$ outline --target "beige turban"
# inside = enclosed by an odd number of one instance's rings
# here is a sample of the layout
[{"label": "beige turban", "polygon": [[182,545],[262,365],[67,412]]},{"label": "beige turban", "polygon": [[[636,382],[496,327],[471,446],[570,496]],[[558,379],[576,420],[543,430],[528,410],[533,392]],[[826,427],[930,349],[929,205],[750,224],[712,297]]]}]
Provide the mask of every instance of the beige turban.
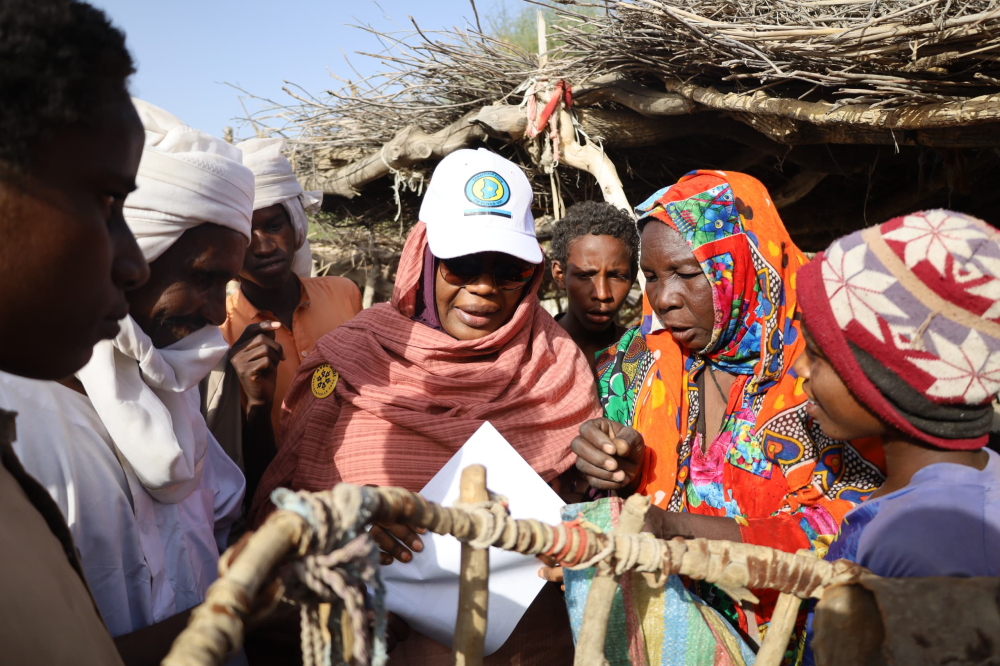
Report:
[{"label": "beige turban", "polygon": [[303,191],[289,162],[282,153],[286,141],[281,138],[249,139],[237,145],[243,151],[243,163],[252,170],[255,178],[255,193],[254,210],[258,210],[277,204],[282,204],[288,213],[295,232],[296,253],[292,262],[293,271],[302,278],[311,275],[312,261],[307,238],[308,230],[307,212],[313,213],[319,210],[323,196],[321,191]]},{"label": "beige turban", "polygon": [[133,99],[145,131],[145,142],[137,177],[137,189],[125,201],[124,216],[147,260],[152,261],[159,257],[187,230],[205,223],[211,223],[235,230],[250,240],[254,193],[254,175],[242,162],[241,151],[236,147],[184,124],[172,114],[141,100]]}]

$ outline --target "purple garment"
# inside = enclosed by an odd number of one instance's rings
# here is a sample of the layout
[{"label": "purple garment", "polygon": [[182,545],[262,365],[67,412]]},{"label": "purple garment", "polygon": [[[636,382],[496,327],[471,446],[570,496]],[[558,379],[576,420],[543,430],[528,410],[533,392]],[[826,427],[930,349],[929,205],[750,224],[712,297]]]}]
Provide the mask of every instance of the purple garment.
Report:
[{"label": "purple garment", "polygon": [[831,546],[826,559],[849,559],[884,577],[965,576],[1000,576],[1000,454],[986,449],[990,459],[983,470],[942,462],[919,470],[904,489],[860,504],[846,515],[837,538]]},{"label": "purple garment", "polygon": [[413,320],[424,324],[436,330],[443,331],[436,309],[435,278],[436,259],[432,253],[428,244],[425,249],[424,264],[419,287],[419,296],[416,310]]},{"label": "purple garment", "polygon": [[[971,577],[994,577],[1000,575],[1000,454],[985,448],[990,458],[984,470],[948,463],[938,463],[919,470],[904,489],[861,503],[845,516],[836,540],[832,543],[825,559],[829,561],[844,559],[858,563],[880,576],[894,578],[944,576]],[[811,648],[813,615],[810,611],[807,627],[808,646],[802,663],[806,666],[815,664]]]}]

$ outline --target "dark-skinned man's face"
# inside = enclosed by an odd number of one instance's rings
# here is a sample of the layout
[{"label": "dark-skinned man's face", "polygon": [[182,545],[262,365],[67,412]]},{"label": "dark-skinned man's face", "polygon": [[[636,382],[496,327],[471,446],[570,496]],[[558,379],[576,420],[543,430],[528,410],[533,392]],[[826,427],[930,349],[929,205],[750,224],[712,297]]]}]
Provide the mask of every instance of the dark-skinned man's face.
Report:
[{"label": "dark-skinned man's face", "polygon": [[239,275],[241,280],[251,282],[265,289],[281,289],[292,277],[292,261],[295,251],[295,232],[286,208],[281,204],[274,205],[254,211],[252,219],[252,233],[250,245],[246,249],[242,268]]},{"label": "dark-skinned man's face", "polygon": [[631,271],[631,256],[628,246],[621,240],[612,236],[587,234],[570,241],[566,266],[553,261],[552,274],[557,286],[567,292],[570,312],[586,330],[600,332],[614,326],[614,319],[624,304],[634,280]]},{"label": "dark-skinned man's face", "polygon": [[126,291],[143,285],[150,271],[122,215],[124,199],[134,189],[145,133],[129,97],[121,95],[107,101],[94,125],[57,130],[34,152],[26,175],[0,175],[0,277],[4,284],[0,298],[0,316],[6,324],[0,328],[0,370],[32,378],[53,380],[70,376],[86,364],[97,341],[117,336],[119,320],[129,313]]},{"label": "dark-skinned man's face", "polygon": [[651,221],[645,225],[641,237],[640,267],[646,278],[646,295],[653,310],[678,344],[694,352],[701,352],[710,344],[713,332],[715,315],[712,288],[691,248],[679,233],[665,224],[657,221]]},{"label": "dark-skinned man's face", "polygon": [[208,325],[221,326],[226,320],[226,284],[236,277],[242,264],[247,242],[245,236],[229,228],[207,223],[187,230],[169,249],[150,264],[150,279],[144,286],[127,294],[132,317],[157,348],[164,348]]}]

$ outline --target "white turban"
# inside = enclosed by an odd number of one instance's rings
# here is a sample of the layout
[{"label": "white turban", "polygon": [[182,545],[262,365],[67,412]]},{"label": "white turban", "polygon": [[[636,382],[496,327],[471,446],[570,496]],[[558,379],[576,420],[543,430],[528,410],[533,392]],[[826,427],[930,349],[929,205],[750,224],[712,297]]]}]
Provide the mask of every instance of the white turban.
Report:
[{"label": "white turban", "polygon": [[[159,511],[151,501],[167,504],[185,501],[201,483],[203,462],[213,440],[200,411],[198,384],[230,350],[218,326],[208,325],[165,349],[158,349],[131,316],[124,317],[118,337],[97,343],[89,364],[76,373],[113,440],[131,486],[139,482],[149,495],[133,492],[136,513]],[[253,205],[253,173],[243,165],[240,149],[185,125],[171,114],[142,100],[133,100],[144,126],[146,138],[137,177],[137,190],[126,198],[124,216],[148,262],[159,257],[189,229],[209,222],[235,230],[250,240]]]},{"label": "white turban", "polygon": [[184,124],[172,114],[142,100],[132,99],[145,129],[145,143],[137,176],[137,190],[127,197],[124,209],[125,218],[147,260],[152,261],[159,257],[188,229],[210,222],[234,230],[250,239],[254,194],[254,180],[252,172],[243,165],[241,152],[238,148]]},{"label": "white turban", "polygon": [[305,212],[314,213],[319,210],[323,195],[321,191],[304,191],[296,178],[291,165],[282,153],[286,141],[281,138],[249,139],[237,145],[243,151],[243,164],[252,170],[255,178],[255,191],[254,210],[258,210],[277,204],[282,204],[288,213],[295,232],[296,253],[292,262],[293,270],[301,277],[310,277],[312,262],[307,238],[308,230],[308,219]]}]

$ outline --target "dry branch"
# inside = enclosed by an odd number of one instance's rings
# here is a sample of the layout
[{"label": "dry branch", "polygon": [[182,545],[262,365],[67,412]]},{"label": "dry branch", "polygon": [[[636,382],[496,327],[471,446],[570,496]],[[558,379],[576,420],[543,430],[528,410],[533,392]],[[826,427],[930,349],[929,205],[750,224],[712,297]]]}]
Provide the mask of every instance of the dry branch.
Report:
[{"label": "dry branch", "polygon": [[630,80],[619,74],[612,74],[597,77],[573,88],[574,99],[578,104],[591,105],[601,102],[613,102],[633,110],[644,116],[658,116],[681,115],[693,112],[696,107],[694,103],[682,95],[657,91]]},{"label": "dry branch", "polygon": [[362,186],[384,177],[393,171],[409,167],[429,159],[439,159],[453,151],[466,146],[475,141],[485,138],[485,134],[480,127],[469,122],[475,117],[475,112],[471,112],[444,128],[431,135],[414,125],[406,127],[374,154],[329,173],[303,178],[303,187],[307,189],[321,189],[324,193],[350,198],[355,197]]},{"label": "dry branch", "polygon": [[[247,539],[243,550],[220,579],[209,587],[205,601],[193,611],[187,626],[174,642],[168,655],[162,662],[162,666],[216,666],[222,664],[227,656],[239,649],[243,641],[243,625],[260,593],[274,579],[276,566],[291,553],[302,552],[311,535],[311,530],[302,517],[289,512],[278,512],[267,521],[267,529],[259,530]],[[227,551],[227,555],[242,543]]]},{"label": "dry branch", "polygon": [[[552,172],[552,160],[524,137],[523,105],[528,89],[542,92],[560,79],[572,86],[581,149],[566,150],[561,162],[568,168],[581,164],[597,176],[605,198],[621,188],[604,186],[623,179],[630,197],[640,196],[698,164],[673,154],[636,155],[636,150],[671,140],[671,150],[700,155],[714,153],[717,137],[742,144],[727,157],[706,157],[718,169],[750,169],[772,187],[764,161],[781,173],[785,161],[797,166],[781,202],[822,200],[833,184],[820,181],[820,174],[867,178],[875,152],[862,146],[912,146],[942,149],[992,149],[1000,144],[1000,0],[809,0],[763,0],[607,0],[605,13],[564,4],[550,28],[545,63],[536,55],[473,30],[382,33],[363,27],[382,42],[380,74],[346,81],[337,89],[314,95],[288,83],[286,101],[260,100],[261,112],[252,116],[255,132],[287,136],[293,165],[306,187],[349,198],[374,181],[396,176],[426,176],[434,161],[452,149],[485,140],[524,167],[535,192],[535,207],[549,213],[594,194],[591,180],[566,167]],[[393,192],[386,188],[367,197],[372,211],[397,210]],[[413,199],[401,203],[400,231],[415,218]],[[860,146],[831,160],[831,144]],[[628,207],[624,192],[609,199]],[[344,208],[332,196],[328,208]],[[854,204],[844,215],[858,218]],[[351,209],[371,218],[357,203]]]},{"label": "dry branch", "polygon": [[756,657],[755,666],[779,666],[783,661],[788,644],[795,627],[798,612],[801,606],[801,599],[791,594],[783,593],[779,596],[771,618],[767,633]]},{"label": "dry branch", "polygon": [[[617,573],[607,562],[600,562],[597,567],[586,601],[574,662],[574,666],[600,666],[606,662],[604,654],[608,624],[621,573]],[[617,534],[639,534],[644,526],[646,514],[650,506],[650,498],[639,495],[632,495],[625,502],[616,530]]]},{"label": "dry branch", "polygon": [[816,171],[804,170],[794,178],[784,187],[774,193],[773,197],[773,201],[776,208],[781,209],[791,205],[805,197],[821,182],[826,178],[828,174]]},{"label": "dry branch", "polygon": [[587,172],[594,176],[598,183],[605,201],[632,213],[632,207],[625,194],[615,166],[606,153],[591,141],[582,146],[575,140],[572,122],[567,111],[561,110],[561,131],[564,148],[563,160],[565,164]]},{"label": "dry branch", "polygon": [[820,126],[846,125],[852,128],[886,130],[924,130],[950,127],[960,124],[964,126],[1000,121],[1000,94],[992,94],[958,102],[947,102],[895,109],[877,109],[866,106],[842,106],[821,102],[806,102],[794,99],[777,98],[762,92],[750,94],[725,93],[692,84],[669,80],[664,82],[667,90],[679,94],[707,107],[732,113],[775,115]]},{"label": "dry branch", "polygon": [[906,0],[848,3],[796,2],[720,2],[716,0],[609,0],[609,16],[581,20],[564,34],[566,57],[575,57],[607,71],[643,72],[669,79],[692,80],[699,85],[710,82],[755,82],[767,86],[781,86],[783,95],[793,99],[808,91],[829,92],[848,103],[898,107],[947,100],[961,100],[995,92],[997,88],[986,77],[996,78],[1000,3],[996,0],[927,0],[919,3]]}]

